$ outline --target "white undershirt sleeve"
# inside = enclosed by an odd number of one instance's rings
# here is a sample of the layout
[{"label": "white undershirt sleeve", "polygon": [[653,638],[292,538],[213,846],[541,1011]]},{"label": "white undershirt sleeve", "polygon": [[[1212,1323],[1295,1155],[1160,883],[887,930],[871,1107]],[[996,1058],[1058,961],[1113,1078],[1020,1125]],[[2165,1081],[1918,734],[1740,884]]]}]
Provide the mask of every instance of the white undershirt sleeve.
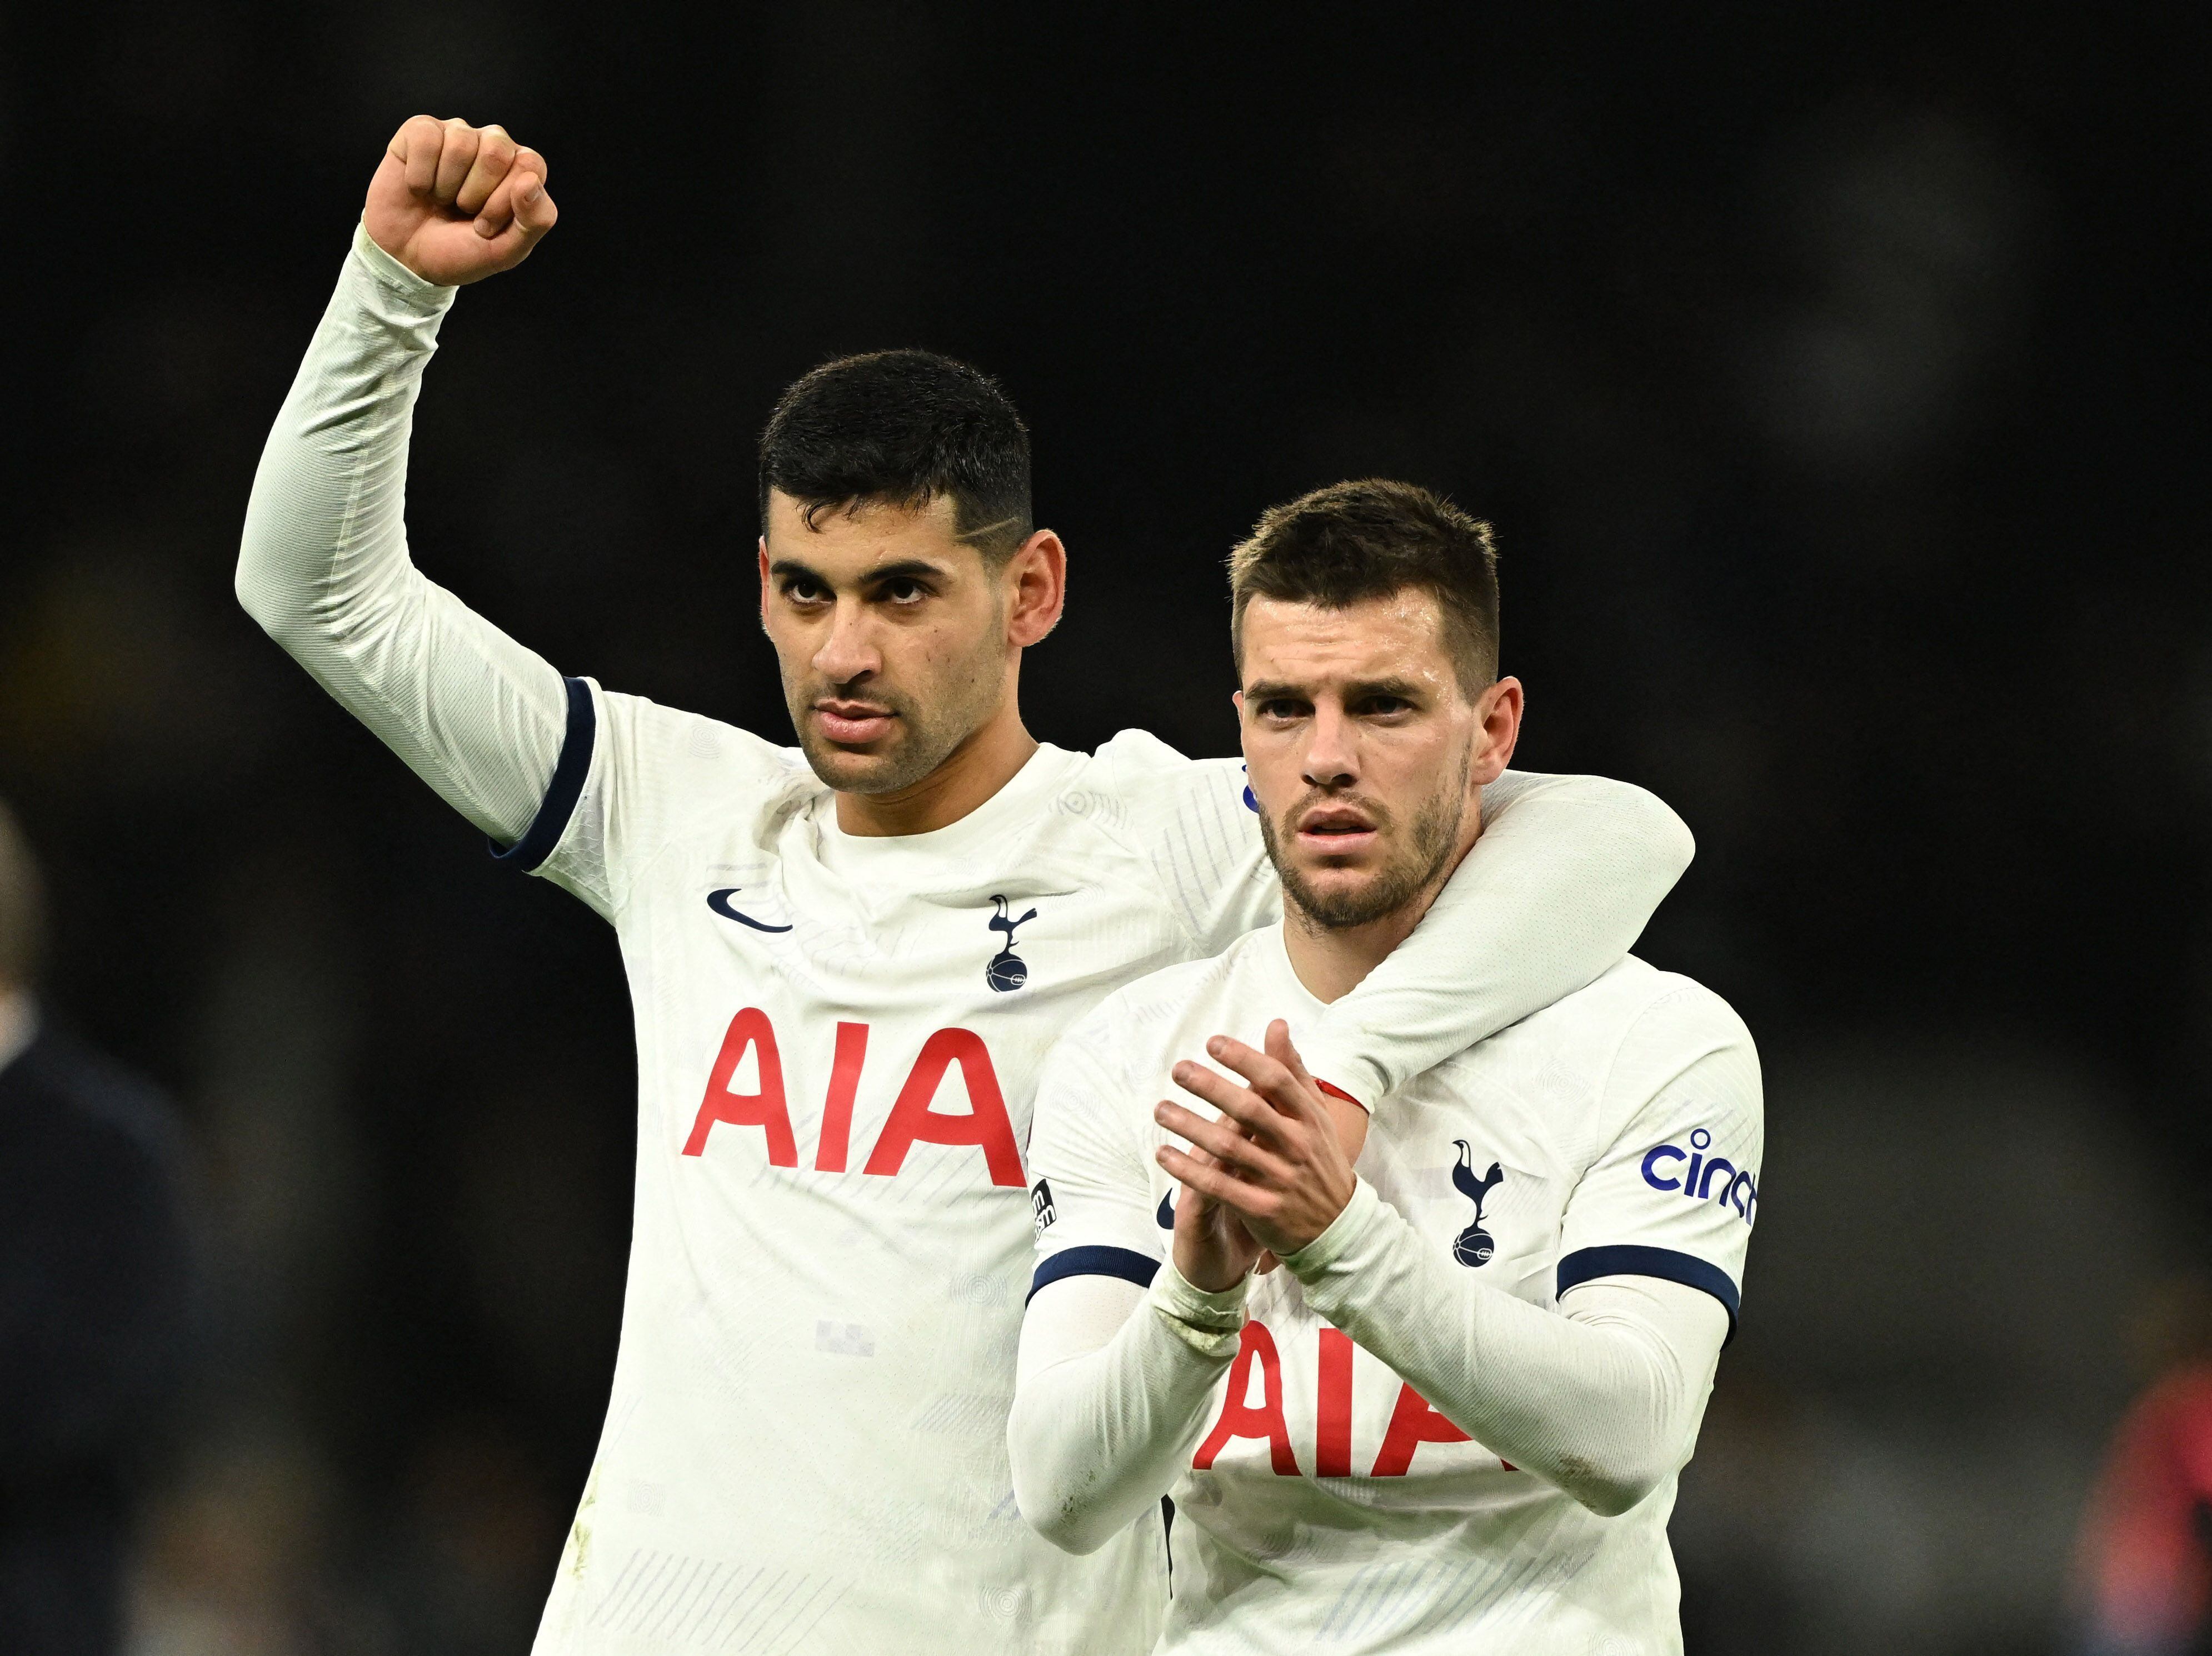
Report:
[{"label": "white undershirt sleeve", "polygon": [[1210,1419],[1214,1387],[1235,1358],[1243,1319],[1244,1282],[1223,1295],[1203,1294],[1182,1278],[1171,1262],[1162,1263],[1149,1290],[1114,1277],[1074,1276],[1048,1283],[1035,1294],[1024,1318],[1008,1443],[1017,1503],[1025,1520],[1052,1544],[1077,1555],[1092,1552],[1165,1495],[1186,1466]]},{"label": "white undershirt sleeve", "polygon": [[1386,1364],[1454,1424],[1516,1468],[1540,1475],[1600,1515],[1614,1516],[1637,1505],[1689,1458],[1730,1319],[1722,1301],[1699,1289],[1642,1275],[1601,1277],[1572,1289],[1553,1312],[1477,1280],[1423,1238],[1363,1180],[1349,1205],[1326,1233],[1282,1262],[1304,1283],[1310,1307]]},{"label": "white undershirt sleeve", "polygon": [[1509,773],[1482,792],[1484,825],[1478,840],[1411,935],[1352,992],[1334,1004],[1300,1050],[1309,1071],[1370,1105],[1428,1068],[1595,980],[1627,952],[1692,858],[1694,840],[1675,812],[1646,790],[1604,778]]},{"label": "white undershirt sleeve", "polygon": [[568,699],[560,673],[417,572],[409,557],[403,518],[405,475],[415,397],[454,289],[422,282],[358,231],[341,278],[264,449],[249,505],[235,583],[240,604],[286,651],[447,800],[484,831],[505,843],[520,838],[537,811],[562,750]]}]

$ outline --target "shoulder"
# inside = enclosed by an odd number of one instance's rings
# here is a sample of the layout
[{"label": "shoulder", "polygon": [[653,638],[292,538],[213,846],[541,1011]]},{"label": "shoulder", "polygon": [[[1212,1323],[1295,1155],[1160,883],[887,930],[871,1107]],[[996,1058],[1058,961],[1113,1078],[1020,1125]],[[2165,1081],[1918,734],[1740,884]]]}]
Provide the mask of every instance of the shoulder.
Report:
[{"label": "shoulder", "polygon": [[1195,1014],[1206,1013],[1233,996],[1244,959],[1264,933],[1249,934],[1219,955],[1168,966],[1136,979],[1108,996],[1062,1035],[1062,1044],[1079,1043],[1123,1066],[1145,1064],[1154,1050],[1173,1043],[1176,1031]]},{"label": "shoulder", "polygon": [[1074,773],[1062,796],[1061,810],[1094,816],[1104,825],[1152,826],[1164,816],[1247,816],[1255,809],[1248,800],[1243,765],[1237,758],[1191,759],[1146,731],[1127,729],[1100,746]]},{"label": "shoulder", "polygon": [[609,736],[641,752],[675,766],[714,770],[738,767],[779,777],[811,774],[799,749],[778,745],[722,720],[663,706],[647,698],[594,688],[601,720]]},{"label": "shoulder", "polygon": [[792,794],[813,794],[822,788],[799,749],[782,747],[722,720],[663,706],[644,698],[594,688],[608,765],[622,772],[626,785],[663,792],[674,816],[695,804],[723,816],[739,798],[757,808],[773,805]]},{"label": "shoulder", "polygon": [[1684,974],[1658,969],[1633,955],[1627,955],[1586,986],[1531,1016],[1522,1027],[1585,1043],[1595,1040],[1614,1046],[1631,1038],[1699,1046],[1751,1045],[1750,1032],[1733,1007],[1717,993]]},{"label": "shoulder", "polygon": [[1683,974],[1656,970],[1631,956],[1584,991],[1603,1006],[1599,1022],[1608,1052],[1604,1071],[1605,1118],[1621,1126],[1648,1107],[1673,1108],[1667,1101],[1693,1101],[1717,1129],[1725,1119],[1739,1132],[1763,1136],[1763,1084],[1755,1043],[1742,1018],[1722,996]]},{"label": "shoulder", "polygon": [[1746,1023],[1725,999],[1692,978],[1658,969],[1632,955],[1625,957],[1599,978],[1462,1055],[1462,1059],[1492,1070],[1502,1062],[1509,1073],[1577,1077],[1575,1091],[1606,1115],[1611,1107],[1632,1111],[1661,1094],[1695,1065],[1705,1085],[1723,1087],[1755,1109],[1760,1087],[1756,1048]]}]

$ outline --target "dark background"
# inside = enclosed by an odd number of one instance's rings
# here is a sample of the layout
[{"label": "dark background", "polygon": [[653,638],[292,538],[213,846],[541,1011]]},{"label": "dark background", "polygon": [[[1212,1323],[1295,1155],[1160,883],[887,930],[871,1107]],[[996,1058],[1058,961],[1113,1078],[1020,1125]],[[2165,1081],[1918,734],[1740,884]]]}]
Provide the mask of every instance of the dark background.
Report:
[{"label": "dark background", "polygon": [[422,403],[409,506],[423,568],[568,670],[780,735],[787,729],[753,610],[751,442],[780,386],[828,354],[912,343],[963,355],[1001,376],[1035,430],[1038,513],[1073,549],[1070,615],[1025,674],[1031,729],[1073,747],[1140,725],[1194,753],[1233,750],[1221,557],[1264,505],[1346,475],[1412,477],[1495,519],[1504,554],[1505,665],[1529,687],[1526,767],[1611,773],[1658,790],[1698,832],[1700,857],[1639,950],[1729,997],[1767,1060],[1771,1150],[1746,1307],[1674,1523],[1692,1651],[2032,1652],[2066,1646],[2068,1549],[2102,1440],[2139,1380],[2130,1331],[2203,1247],[2212,952],[2212,573],[2206,555],[2204,43],[2184,9],[1361,8],[1264,15],[831,3],[679,14],[402,1],[382,6],[15,7],[0,15],[0,782],[48,861],[60,924],[49,1006],[179,1095],[196,1144],[211,1284],[208,1362],[149,1493],[133,1612],[143,1652],[522,1651],[596,1435],[614,1348],[629,1212],[633,1083],[625,991],[601,924],[556,891],[495,870],[477,839],[261,637],[229,593],[239,525],[260,443],[330,288],[381,145],[410,112],[498,121],[549,156],[561,225],[523,270],[462,294]]}]

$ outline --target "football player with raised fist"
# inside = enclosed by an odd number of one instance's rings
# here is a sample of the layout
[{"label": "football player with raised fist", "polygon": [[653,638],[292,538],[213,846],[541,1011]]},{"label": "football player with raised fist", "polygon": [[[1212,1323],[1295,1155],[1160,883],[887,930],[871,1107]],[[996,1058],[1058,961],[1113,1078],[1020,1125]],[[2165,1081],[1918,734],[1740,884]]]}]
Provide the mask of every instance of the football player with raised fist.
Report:
[{"label": "football player with raised fist", "polygon": [[[386,147],[337,288],[270,438],[250,501],[236,582],[242,603],[276,640],[519,868],[568,889],[614,926],[630,980],[639,1071],[635,1219],[621,1338],[603,1438],[539,1629],[540,1654],[693,1650],[1111,1656],[1151,1650],[1166,1601],[1161,1514],[1142,1514],[1079,1559],[1036,1537],[1015,1506],[1005,1442],[1035,1214],[1052,1205],[1023,1162],[1038,1066],[1059,1033],[1119,986],[1161,966],[1212,956],[1276,915],[1278,889],[1237,761],[1188,760],[1139,731],[1085,754],[1037,742],[1021,719],[1019,668],[1060,616],[1068,549],[1031,517],[1028,432],[1000,386],[975,369],[924,350],[888,351],[824,362],[783,393],[760,443],[755,566],[795,740],[673,710],[563,673],[423,576],[409,555],[404,500],[415,398],[458,288],[520,264],[556,221],[545,159],[499,128],[417,116]],[[1618,782],[1508,774],[1483,791],[1484,833],[1413,936],[1301,1040],[1356,1142],[1364,1101],[1595,979],[1618,961],[1689,859],[1688,834],[1658,800]]]}]

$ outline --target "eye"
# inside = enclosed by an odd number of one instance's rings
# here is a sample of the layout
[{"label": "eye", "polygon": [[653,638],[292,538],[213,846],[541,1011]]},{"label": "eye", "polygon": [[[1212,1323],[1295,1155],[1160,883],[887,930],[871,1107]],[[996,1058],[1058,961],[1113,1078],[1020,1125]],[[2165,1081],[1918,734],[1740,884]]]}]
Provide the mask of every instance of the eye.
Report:
[{"label": "eye", "polygon": [[798,605],[810,605],[829,601],[831,596],[824,585],[811,575],[796,574],[787,577],[781,584],[781,591],[787,601]]},{"label": "eye", "polygon": [[1409,713],[1414,710],[1412,703],[1404,697],[1389,695],[1376,695],[1362,700],[1355,711],[1363,717],[1389,719]]},{"label": "eye", "polygon": [[1297,699],[1286,697],[1275,697],[1265,700],[1259,705],[1258,713],[1261,718],[1281,722],[1291,721],[1308,716],[1310,712],[1310,704]]},{"label": "eye", "polygon": [[918,579],[911,576],[897,576],[885,582],[879,590],[879,596],[885,601],[895,605],[904,606],[917,604],[930,595],[928,588]]}]

